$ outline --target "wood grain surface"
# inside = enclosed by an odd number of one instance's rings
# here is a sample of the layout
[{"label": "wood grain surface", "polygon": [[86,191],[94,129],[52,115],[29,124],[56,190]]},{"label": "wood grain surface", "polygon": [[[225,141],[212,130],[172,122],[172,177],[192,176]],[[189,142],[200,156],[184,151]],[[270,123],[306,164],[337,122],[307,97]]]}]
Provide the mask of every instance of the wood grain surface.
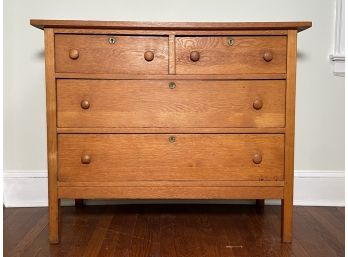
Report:
[{"label": "wood grain surface", "polygon": [[56,73],[56,78],[61,78],[68,79],[66,78],[79,79],[100,79],[129,80],[211,80],[215,81],[226,80],[276,80],[287,79],[286,74],[272,74],[268,73],[262,74],[257,74],[253,73],[247,74],[222,74],[218,75],[204,74],[197,75],[173,74],[169,74],[159,75],[153,74],[149,75],[143,74],[98,74],[90,73],[92,74],[84,73]]},{"label": "wood grain surface", "polygon": [[58,194],[60,198],[77,198],[79,197],[89,199],[167,199],[235,199],[254,199],[259,197],[265,199],[279,199],[283,198],[283,187],[236,187],[238,186],[228,187],[219,186],[217,187],[210,186],[198,187],[199,186],[192,187],[184,186],[172,187],[162,186],[150,187],[152,186],[136,187],[102,187],[104,186],[92,187],[87,186],[79,187],[70,187],[60,186],[58,189]]},{"label": "wood grain surface", "polygon": [[266,134],[279,134],[285,132],[285,128],[217,128],[213,127],[209,128],[85,128],[76,128],[57,128],[57,133],[68,134],[108,134],[112,133],[123,134],[144,134],[148,133],[163,134],[191,134],[195,133],[200,134],[212,133],[225,134],[237,133],[238,134],[259,134],[257,133]]},{"label": "wood grain surface", "polygon": [[48,187],[49,209],[49,232],[50,230],[49,239],[50,243],[59,243],[59,208],[60,202],[57,191],[58,164],[57,131],[56,100],[56,85],[54,73],[55,66],[54,61],[54,54],[55,50],[54,41],[54,34],[52,29],[45,29],[44,36],[45,34],[45,69],[46,91],[46,104],[47,126],[47,149],[48,171]]},{"label": "wood grain surface", "polygon": [[[78,135],[60,134],[58,139],[59,155],[59,181],[94,182],[100,182],[134,180],[268,180],[283,180],[284,172],[284,135],[254,135],[250,134],[240,135],[236,134],[226,135],[201,134],[203,135],[192,134],[176,135],[156,134],[121,135],[123,134]],[[262,155],[262,164],[254,164],[252,159],[257,152]],[[90,164],[81,164],[82,155],[88,155],[92,158]],[[175,142],[169,142],[170,136],[175,136]]]},{"label": "wood grain surface", "polygon": [[287,53],[288,58],[287,69],[288,76],[286,88],[287,88],[286,95],[287,102],[286,103],[286,122],[285,145],[285,177],[286,181],[284,198],[282,201],[282,237],[284,242],[292,242],[293,220],[293,198],[294,176],[294,151],[295,129],[295,106],[296,84],[297,41],[297,34],[295,30],[289,31]]},{"label": "wood grain surface", "polygon": [[54,20],[34,19],[30,19],[30,25],[43,29],[44,27],[57,28],[82,28],[115,29],[132,29],[136,30],[143,29],[155,30],[158,29],[200,30],[230,30],[232,29],[245,30],[252,29],[250,30],[269,29],[273,30],[282,29],[296,29],[300,31],[304,30],[312,26],[312,22],[308,21],[284,22],[147,22],[125,21],[97,21],[75,20]]},{"label": "wood grain surface", "polygon": [[[73,198],[78,203],[88,199],[257,199],[258,205],[263,205],[264,199],[282,199],[282,222],[275,218],[271,222],[282,226],[282,240],[290,243],[292,239],[295,97],[296,71],[296,35],[300,31],[311,27],[311,22],[234,22],[206,23],[82,21],[56,20],[31,20],[32,25],[45,30],[46,85],[48,153],[49,211],[49,239],[51,243],[59,243],[59,202],[61,198]],[[104,229],[96,229],[89,238],[88,229],[83,228],[84,237],[75,245],[71,244],[68,253],[60,253],[61,256],[108,256],[103,239],[109,232]],[[159,242],[153,245],[142,242],[137,236],[132,243],[139,244],[139,252],[126,252],[121,249],[112,248],[117,256],[138,256],[143,254],[158,253]],[[218,252],[192,251],[186,238],[179,240],[178,256],[213,256]],[[32,242],[31,235],[39,235],[44,222],[40,221],[39,226],[31,231],[12,252],[15,256],[26,255],[24,249]],[[254,240],[262,235],[263,227],[248,235],[234,234],[230,237],[240,243],[244,237]],[[112,225],[112,215],[106,214],[103,219],[92,223],[103,228]],[[294,256],[311,251],[322,257],[315,249],[297,248],[287,256]],[[237,256],[239,252],[234,249],[220,249],[221,256]],[[249,217],[236,216],[236,226],[244,226]],[[166,250],[157,256],[171,256],[171,246],[165,241]],[[228,235],[217,236],[224,245],[228,245]],[[262,256],[282,256],[272,249]],[[74,242],[75,230],[67,233],[70,242]],[[199,233],[205,243],[211,242],[203,233]],[[329,250],[322,256],[333,256],[333,251]],[[185,231],[185,223],[176,224]],[[39,256],[39,252],[30,252],[30,256]],[[251,256],[246,252],[240,251],[241,256]],[[253,227],[249,224],[244,231],[250,231]],[[200,239],[192,238],[190,245]],[[340,249],[336,243],[332,249]],[[170,234],[172,229],[163,229]],[[109,240],[116,239],[112,234]]]},{"label": "wood grain surface", "polygon": [[[177,74],[237,74],[241,73],[245,74],[252,73],[286,73],[286,44],[287,40],[285,36],[259,36],[255,37],[245,36],[236,36],[220,37],[217,36],[213,37],[175,37],[176,55],[176,70]],[[190,58],[190,54],[194,51],[199,52],[200,56],[199,60],[194,62]],[[265,61],[263,57],[267,51],[272,52],[274,58],[270,61]],[[227,42],[233,39],[233,44],[229,46]]]},{"label": "wood grain surface", "polygon": [[[122,36],[116,35],[112,36],[108,35],[80,35],[58,34],[55,37],[55,42],[56,72],[85,73],[102,73],[125,74],[168,74],[168,37],[162,36],[152,37],[154,36]],[[151,61],[146,61],[143,54],[148,51],[154,52],[154,59]],[[72,49],[79,51],[79,57],[76,59],[71,59],[68,52]],[[109,42],[110,37],[115,39],[115,43],[111,44]]]},{"label": "wood grain surface", "polygon": [[[137,128],[159,128],[163,127],[172,128],[196,128],[213,127],[218,128],[229,127],[233,128],[240,127],[285,127],[285,81],[281,80],[239,81],[166,81],[136,80],[58,80],[57,84],[58,120],[58,126],[64,128],[102,127]],[[81,101],[88,101],[90,107],[86,110],[80,106]],[[263,104],[259,109],[254,108],[257,101]]]},{"label": "wood grain surface", "polygon": [[79,256],[100,257],[121,257],[125,256],[142,257],[195,257],[199,256],[212,257],[290,257],[341,257],[345,256],[344,232],[344,208],[330,207],[308,207],[300,206],[294,207],[294,239],[292,244],[282,244],[279,230],[281,213],[280,206],[266,206],[261,210],[252,205],[218,204],[192,204],[192,200],[178,204],[160,204],[156,201],[151,204],[138,204],[121,201],[119,205],[109,206],[87,206],[82,208],[62,207],[62,230],[61,243],[57,245],[50,245],[47,240],[48,231],[47,222],[47,208],[4,208],[4,257],[75,257]]}]

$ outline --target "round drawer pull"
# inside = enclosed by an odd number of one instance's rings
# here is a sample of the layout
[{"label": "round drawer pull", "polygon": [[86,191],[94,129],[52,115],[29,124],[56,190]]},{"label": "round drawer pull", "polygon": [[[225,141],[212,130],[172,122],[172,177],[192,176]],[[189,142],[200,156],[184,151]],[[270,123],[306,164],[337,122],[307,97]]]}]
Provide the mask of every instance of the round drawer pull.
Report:
[{"label": "round drawer pull", "polygon": [[200,53],[197,51],[192,51],[190,54],[190,60],[194,62],[197,62],[200,58]]},{"label": "round drawer pull", "polygon": [[168,139],[168,140],[170,143],[174,143],[176,141],[176,137],[174,136],[170,136]]},{"label": "round drawer pull", "polygon": [[116,38],[114,37],[110,37],[108,40],[109,44],[115,44],[116,42]]},{"label": "round drawer pull", "polygon": [[273,55],[271,51],[266,51],[263,56],[263,57],[266,62],[270,62],[273,58]]},{"label": "round drawer pull", "polygon": [[260,153],[256,153],[256,155],[255,153],[252,159],[252,160],[254,163],[255,164],[260,164],[262,161],[262,155]]},{"label": "round drawer pull", "polygon": [[170,82],[168,86],[169,86],[169,89],[175,89],[176,85],[176,83],[174,82]]},{"label": "round drawer pull", "polygon": [[153,60],[154,58],[154,53],[151,51],[146,51],[144,54],[144,56],[145,60],[149,62]]},{"label": "round drawer pull", "polygon": [[90,164],[91,160],[91,156],[87,154],[86,154],[82,156],[81,159],[81,163],[84,164]]},{"label": "round drawer pull", "polygon": [[85,109],[89,109],[90,105],[89,101],[87,100],[82,100],[80,104],[81,106],[81,108]]},{"label": "round drawer pull", "polygon": [[74,60],[78,59],[79,55],[79,51],[76,49],[71,49],[69,52],[69,57]]},{"label": "round drawer pull", "polygon": [[263,101],[261,99],[257,99],[255,100],[254,100],[253,104],[253,108],[257,110],[260,110],[263,106]]}]

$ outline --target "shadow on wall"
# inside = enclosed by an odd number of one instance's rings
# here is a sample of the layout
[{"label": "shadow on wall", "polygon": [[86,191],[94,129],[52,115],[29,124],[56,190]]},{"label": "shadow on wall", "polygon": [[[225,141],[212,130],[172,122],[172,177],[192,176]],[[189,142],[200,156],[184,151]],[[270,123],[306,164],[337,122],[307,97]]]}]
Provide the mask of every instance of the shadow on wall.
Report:
[{"label": "shadow on wall", "polygon": [[44,50],[40,50],[39,52],[34,53],[34,58],[37,59],[44,60],[45,55]]},{"label": "shadow on wall", "polygon": [[297,59],[302,61],[304,60],[308,60],[309,58],[309,54],[304,52],[302,52],[298,50],[297,55]]}]

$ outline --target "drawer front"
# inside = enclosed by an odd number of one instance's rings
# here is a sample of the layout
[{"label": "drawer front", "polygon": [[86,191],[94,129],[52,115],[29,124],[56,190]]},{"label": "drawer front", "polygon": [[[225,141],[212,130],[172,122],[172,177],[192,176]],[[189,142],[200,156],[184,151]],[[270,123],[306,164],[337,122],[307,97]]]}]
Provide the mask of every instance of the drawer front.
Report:
[{"label": "drawer front", "polygon": [[177,74],[237,74],[260,73],[286,73],[286,43],[287,41],[285,36],[263,36],[251,37],[247,36],[225,37],[176,37],[175,45],[176,47],[176,70]]},{"label": "drawer front", "polygon": [[60,134],[58,138],[59,160],[58,177],[60,182],[105,182],[135,180],[241,180],[252,181],[267,180],[272,181],[283,180],[284,166],[284,136],[280,134],[269,135],[261,134],[180,134],[176,135],[158,134],[114,134],[82,135]]},{"label": "drawer front", "polygon": [[135,128],[149,127],[153,128],[160,127],[180,128],[187,127],[221,127],[283,127],[285,120],[285,80],[221,81],[191,81],[179,80],[174,82],[158,80],[153,81],[137,80],[57,80],[58,127],[106,127]]},{"label": "drawer front", "polygon": [[163,36],[153,37],[155,36],[120,36],[98,35],[79,35],[59,34],[55,36],[55,46],[56,72],[93,73],[135,74],[168,74],[168,38]]}]

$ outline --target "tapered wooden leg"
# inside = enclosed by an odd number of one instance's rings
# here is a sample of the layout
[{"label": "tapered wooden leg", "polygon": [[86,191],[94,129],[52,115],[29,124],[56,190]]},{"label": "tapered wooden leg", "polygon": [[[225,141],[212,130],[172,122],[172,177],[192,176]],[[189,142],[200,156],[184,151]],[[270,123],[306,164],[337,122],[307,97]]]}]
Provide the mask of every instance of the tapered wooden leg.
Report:
[{"label": "tapered wooden leg", "polygon": [[260,208],[263,208],[265,204],[265,200],[263,199],[256,199],[256,206]]},{"label": "tapered wooden leg", "polygon": [[82,199],[75,199],[75,207],[76,207],[80,208],[84,206],[84,200]]},{"label": "tapered wooden leg", "polygon": [[293,213],[293,205],[292,196],[291,199],[286,198],[282,200],[282,233],[282,241],[285,243],[291,243],[292,241]]},{"label": "tapered wooden leg", "polygon": [[58,198],[50,196],[49,209],[49,242],[52,244],[58,244],[59,242],[59,211],[60,201]]}]

